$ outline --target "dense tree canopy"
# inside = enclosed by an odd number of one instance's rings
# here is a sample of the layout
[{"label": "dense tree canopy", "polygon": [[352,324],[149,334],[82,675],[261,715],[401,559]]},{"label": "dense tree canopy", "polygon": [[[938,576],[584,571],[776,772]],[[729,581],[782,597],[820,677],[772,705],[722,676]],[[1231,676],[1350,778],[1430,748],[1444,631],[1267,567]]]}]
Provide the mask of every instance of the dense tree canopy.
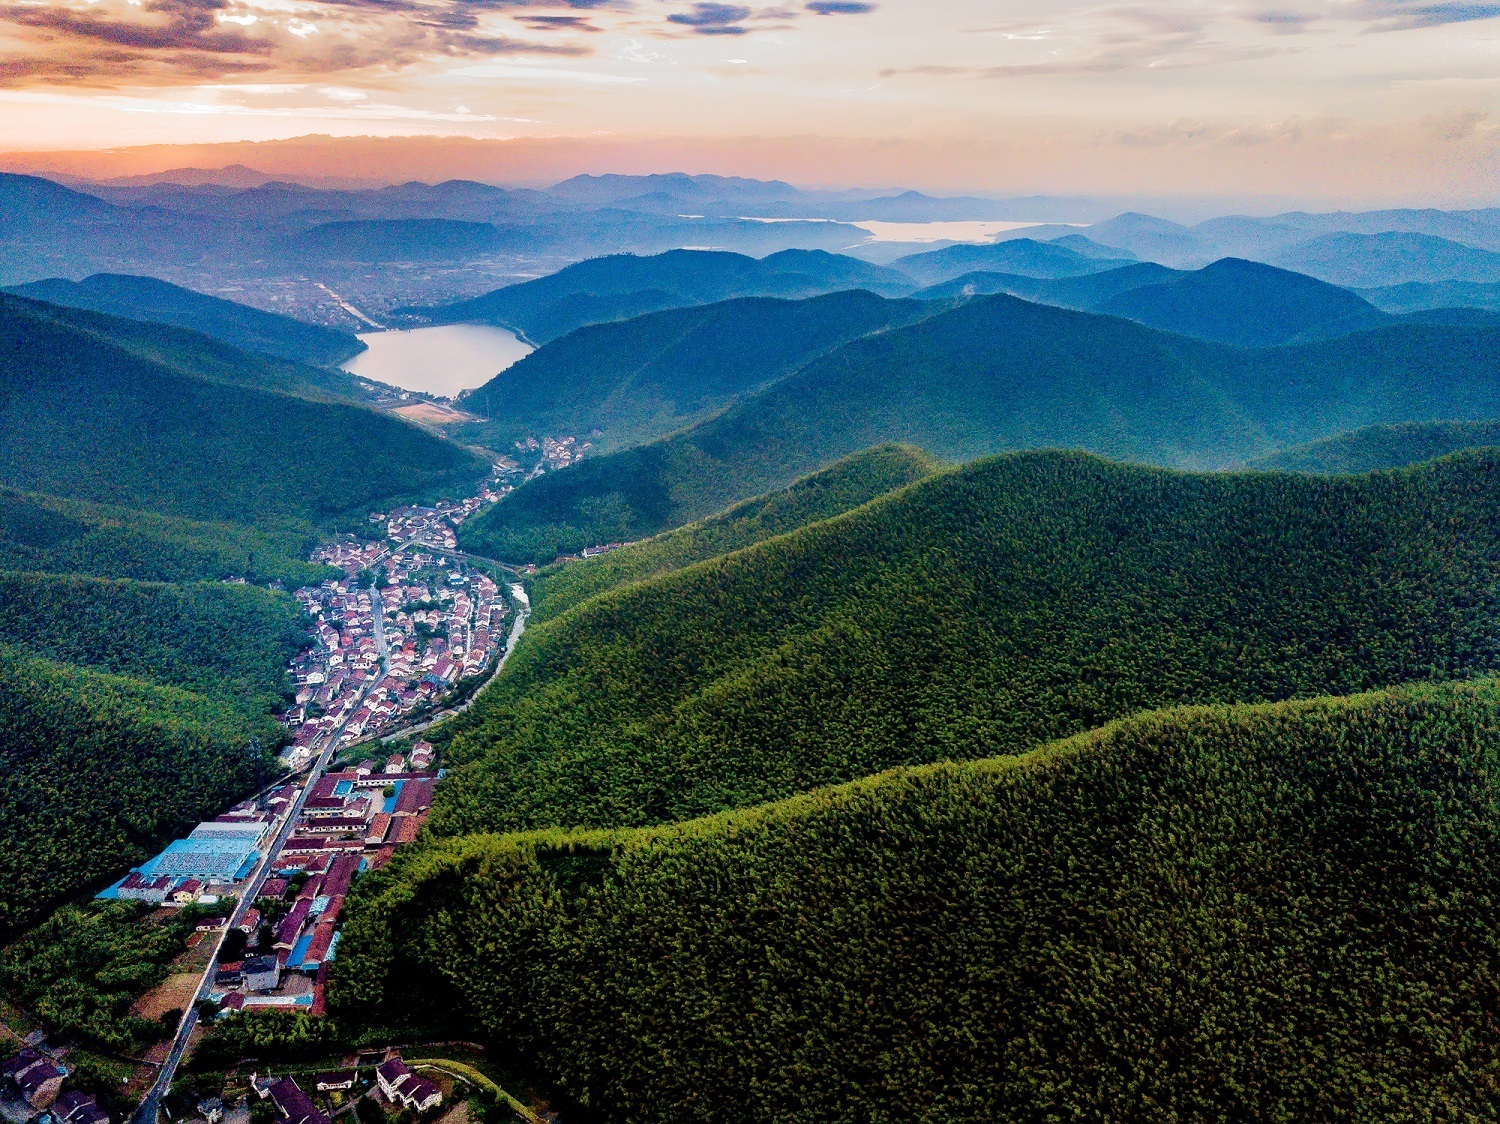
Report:
[{"label": "dense tree canopy", "polygon": [[1118,465],[1079,453],[1010,454],[929,478],[853,512],[720,558],[602,595],[528,631],[506,671],[448,731],[451,778],[440,790],[432,821],[443,832],[659,823],[770,800],[899,765],[1017,752],[1141,709],[1181,702],[1250,701],[1362,689],[1495,667],[1500,644],[1494,625],[1500,561],[1500,454],[1465,453],[1410,470],[1340,478],[1258,473],[1197,475]]},{"label": "dense tree canopy", "polygon": [[338,1015],[407,1034],[477,1032],[517,1050],[581,1120],[608,1122],[1112,1120],[1116,1121],[1488,1119],[1500,1112],[1500,1028],[1494,1019],[1500,940],[1494,889],[1500,877],[1500,687],[1486,683],[1251,707],[1189,709],[1142,716],[1020,756],[901,770],[761,808],[657,830],[455,838],[407,853],[363,883],[333,981]]}]

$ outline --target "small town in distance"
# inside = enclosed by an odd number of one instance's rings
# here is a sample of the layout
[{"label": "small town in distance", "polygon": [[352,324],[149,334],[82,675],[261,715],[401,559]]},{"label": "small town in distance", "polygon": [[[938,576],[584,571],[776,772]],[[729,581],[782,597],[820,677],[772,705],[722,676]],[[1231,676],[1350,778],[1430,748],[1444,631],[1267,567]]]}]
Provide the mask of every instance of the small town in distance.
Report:
[{"label": "small town in distance", "polygon": [[[132,1084],[144,1096],[136,1119],[172,1118],[169,1095],[195,1124],[326,1124],[347,1113],[368,1124],[394,1115],[436,1117],[457,1080],[464,1098],[487,1079],[476,1072],[414,1071],[392,1050],[355,1054],[341,1068],[313,1075],[229,1074],[219,1089],[204,1089],[201,1077],[173,1086],[179,1065],[215,1023],[267,1008],[324,1017],[328,968],[337,955],[344,900],[356,878],[385,864],[398,848],[414,841],[425,823],[440,772],[433,745],[414,734],[467,697],[491,675],[523,627],[527,601],[519,585],[502,588],[493,565],[477,564],[458,551],[455,530],[467,518],[503,497],[519,478],[512,461],[505,460],[473,497],[371,514],[379,539],[347,536],[319,548],[311,560],[343,571],[345,576],[293,591],[311,625],[308,647],[289,666],[296,701],[281,717],[288,741],[278,758],[286,776],[194,829],[96,895],[100,900],[131,902],[188,918],[193,934],[180,965],[195,973],[186,992],[180,972],[137,1005],[144,1011],[182,1000],[177,1034],[151,1051]],[[38,1031],[0,1063],[0,1119],[9,1124],[112,1124],[94,1095],[71,1086],[70,1046]]]}]

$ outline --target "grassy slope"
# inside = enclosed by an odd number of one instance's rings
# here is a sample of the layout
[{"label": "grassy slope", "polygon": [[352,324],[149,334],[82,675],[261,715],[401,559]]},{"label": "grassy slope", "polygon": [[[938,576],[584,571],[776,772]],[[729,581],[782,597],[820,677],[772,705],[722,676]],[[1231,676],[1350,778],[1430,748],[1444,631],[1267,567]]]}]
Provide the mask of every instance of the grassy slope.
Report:
[{"label": "grassy slope", "polygon": [[255,522],[267,517],[329,518],[402,494],[467,483],[484,473],[481,459],[416,428],[357,407],[323,403],[183,375],[174,368],[141,358],[94,332],[83,331],[28,303],[6,297],[0,304],[0,485],[203,520]]},{"label": "grassy slope", "polygon": [[1425,422],[1370,427],[1284,451],[1254,462],[1253,468],[1330,474],[1363,472],[1408,466],[1464,449],[1500,445],[1500,422]]},{"label": "grassy slope", "polygon": [[1500,795],[1500,687],[1487,683],[1265,706],[1181,710],[1139,716],[1024,756],[902,770],[766,807],[664,829],[571,836],[465,837],[406,852],[359,887],[331,993],[340,1018],[478,1032],[514,1048],[587,1119],[601,1122],[961,1120],[1299,1120],[1488,1119],[1500,1112],[1500,1031],[1493,1017],[1500,939],[1493,902],[1500,857],[1494,810]]},{"label": "grassy slope", "polygon": [[464,529],[463,540],[489,556],[546,561],[594,542],[639,538],[691,521],[754,494],[771,490],[861,448],[888,441],[908,442],[946,459],[959,460],[1015,448],[1076,447],[1119,459],[1191,468],[1232,466],[1281,447],[1369,424],[1432,418],[1500,417],[1500,352],[1495,331],[1410,324],[1299,347],[1252,351],[1192,341],[1119,320],[992,296],[920,323],[846,345],[763,393],[671,439],[590,461],[531,483]]},{"label": "grassy slope", "polygon": [[483,387],[463,395],[462,407],[491,419],[471,431],[498,449],[529,436],[587,435],[600,430],[595,442],[600,449],[612,450],[664,436],[792,372],[826,350],[871,332],[926,316],[935,306],[913,301],[887,301],[866,292],[847,292],[801,301],[750,298],[664,312],[619,323],[586,327],[539,349]]},{"label": "grassy slope", "polygon": [[269,527],[192,521],[116,507],[0,489],[0,570],[85,574],[153,581],[217,580],[237,576],[264,582],[280,579],[290,586],[316,583],[334,571],[305,561],[319,538],[310,526],[293,520]]},{"label": "grassy slope", "polygon": [[911,447],[885,446],[855,454],[779,492],[749,500],[708,519],[586,561],[562,563],[540,571],[530,584],[534,621],[549,619],[600,593],[653,576],[674,571],[835,516],[931,474],[938,465]]},{"label": "grassy slope", "polygon": [[434,807],[433,824],[444,833],[560,825],[647,825],[761,802],[898,765],[1015,752],[1143,708],[1186,702],[1265,700],[1366,687],[1493,667],[1500,526],[1500,456],[1470,453],[1400,473],[1332,479],[1290,475],[1192,475],[1117,465],[1079,454],[1008,455],[934,477],[841,517],[599,598],[530,631],[505,672],[452,727],[448,763],[457,766]]}]

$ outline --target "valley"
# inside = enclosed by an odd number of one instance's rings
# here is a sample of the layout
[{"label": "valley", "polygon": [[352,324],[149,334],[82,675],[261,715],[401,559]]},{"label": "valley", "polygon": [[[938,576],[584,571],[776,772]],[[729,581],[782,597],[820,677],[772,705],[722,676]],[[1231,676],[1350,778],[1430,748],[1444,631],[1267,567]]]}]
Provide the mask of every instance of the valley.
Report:
[{"label": "valley", "polygon": [[718,1121],[1486,1119],[1495,1114],[1496,788],[1500,711],[1500,330],[1488,294],[1500,229],[1490,211],[1230,214],[1190,223],[1045,199],[1048,221],[1017,218],[1001,200],[825,192],[719,177],[584,177],[547,186],[69,185],[0,179],[26,216],[0,215],[0,240],[15,251],[0,301],[0,1031],[0,1114],[17,1124],[537,1124]]}]

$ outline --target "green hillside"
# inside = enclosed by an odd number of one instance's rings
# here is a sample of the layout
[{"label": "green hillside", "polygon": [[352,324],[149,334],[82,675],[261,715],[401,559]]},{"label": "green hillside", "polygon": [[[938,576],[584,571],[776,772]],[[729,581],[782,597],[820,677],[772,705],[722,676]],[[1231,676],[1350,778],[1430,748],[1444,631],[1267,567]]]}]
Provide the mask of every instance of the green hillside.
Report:
[{"label": "green hillside", "polygon": [[912,325],[846,344],[763,392],[669,440],[591,460],[532,482],[464,528],[463,540],[487,556],[544,562],[595,543],[644,538],[786,484],[858,449],[893,441],[912,444],[946,460],[961,460],[1017,448],[1078,448],[1118,459],[1188,468],[1230,467],[1282,448],[1368,425],[1439,418],[1500,418],[1500,333],[1463,326],[1397,325],[1315,344],[1253,351],[1186,339],[1121,320],[992,296],[976,299]]},{"label": "green hillside", "polygon": [[935,306],[915,301],[891,301],[857,290],[799,301],[750,298],[662,312],[619,323],[585,327],[532,353],[486,385],[462,395],[461,407],[492,420],[485,425],[454,431],[460,435],[481,437],[498,449],[530,436],[593,435],[598,447],[609,451],[663,436],[791,373],[828,349],[884,328],[906,324],[930,314]]},{"label": "green hillside", "polygon": [[253,788],[258,769],[249,745],[252,735],[274,738],[274,730],[248,716],[243,706],[231,699],[34,658],[0,644],[0,880],[7,889],[0,896],[0,934],[38,919],[45,909],[86,888],[102,886],[181,831]]},{"label": "green hillside", "polygon": [[296,395],[316,401],[364,404],[370,397],[365,383],[344,371],[282,360],[270,355],[248,351],[197,330],[43,302],[9,294],[0,294],[0,317],[17,317],[34,324],[41,320],[65,331],[82,333],[115,346],[147,362],[160,365],[180,375],[238,387]]},{"label": "green hillside", "polygon": [[0,570],[82,574],[153,581],[217,580],[240,576],[261,583],[279,579],[290,586],[315,583],[329,575],[329,569],[305,562],[319,539],[310,526],[292,521],[265,528],[226,523],[206,523],[0,488]]},{"label": "green hillside", "polygon": [[1122,316],[1158,329],[1239,346],[1272,347],[1300,340],[1331,338],[1384,325],[1389,317],[1351,292],[1306,276],[1254,262],[1227,257],[1199,270],[1117,294],[1095,305],[1095,311]]},{"label": "green hillside", "polygon": [[1327,474],[1356,473],[1409,466],[1467,448],[1500,446],[1500,422],[1423,422],[1369,427],[1284,451],[1254,462],[1251,468]]},{"label": "green hillside", "polygon": [[693,307],[747,296],[799,298],[862,288],[884,295],[903,295],[916,287],[905,274],[849,257],[816,250],[787,250],[759,259],[736,253],[683,249],[650,256],[618,254],[581,261],[549,276],[509,286],[467,301],[435,308],[410,308],[397,311],[421,316],[436,323],[480,322],[497,324],[519,332],[537,344],[545,344],[589,324],[605,323],[669,309]]},{"label": "green hillside", "polygon": [[[0,486],[201,520],[251,522],[280,517],[320,520],[358,511],[395,496],[464,485],[484,474],[487,465],[473,454],[396,420],[355,406],[316,402],[219,380],[217,368],[206,373],[148,359],[99,333],[80,328],[68,318],[97,316],[0,296]],[[98,316],[113,330],[126,322]]]},{"label": "green hillside", "polygon": [[361,884],[333,979],[337,1017],[406,1034],[480,1035],[517,1052],[567,1115],[599,1122],[961,1120],[1482,1120],[1500,1113],[1500,1031],[1492,1015],[1500,936],[1492,895],[1500,870],[1493,808],[1500,799],[1500,687],[1491,682],[1314,701],[1151,713],[1020,756],[902,770],[749,811],[652,831],[453,839],[407,852]]},{"label": "green hillside", "polygon": [[175,585],[100,578],[0,572],[0,758],[0,818],[6,825],[0,876],[16,892],[0,896],[0,932],[35,916],[42,907],[121,871],[200,817],[215,813],[253,784],[258,768],[248,744],[257,736],[267,751],[279,744],[280,732],[269,716],[284,696],[286,662],[305,642],[301,610],[290,597],[247,586],[212,583]]},{"label": "green hillside", "polygon": [[0,642],[35,656],[232,698],[251,715],[262,716],[278,704],[284,689],[286,662],[306,640],[301,610],[292,598],[254,587],[209,583],[176,585],[90,577],[0,573]]},{"label": "green hillside", "polygon": [[901,446],[883,446],[852,455],[782,491],[743,502],[720,514],[673,532],[587,560],[564,563],[543,569],[529,582],[533,619],[538,621],[557,616],[587,599],[614,588],[685,567],[833,517],[933,473],[938,466],[918,450]]},{"label": "green hillside", "polygon": [[39,301],[142,321],[170,325],[204,334],[235,347],[293,361],[334,367],[366,349],[354,335],[189,290],[155,278],[114,274],[97,274],[76,282],[55,278],[10,288],[9,292]]},{"label": "green hillside", "polygon": [[599,597],[529,631],[504,672],[445,733],[452,741],[432,823],[442,832],[652,824],[763,802],[900,765],[1018,752],[1136,711],[1175,703],[1271,700],[1459,674],[1495,667],[1500,531],[1500,454],[1468,453],[1402,472],[1338,478],[1263,473],[1194,475],[1114,464],[1078,453],[1006,455],[932,477],[836,519]]}]

